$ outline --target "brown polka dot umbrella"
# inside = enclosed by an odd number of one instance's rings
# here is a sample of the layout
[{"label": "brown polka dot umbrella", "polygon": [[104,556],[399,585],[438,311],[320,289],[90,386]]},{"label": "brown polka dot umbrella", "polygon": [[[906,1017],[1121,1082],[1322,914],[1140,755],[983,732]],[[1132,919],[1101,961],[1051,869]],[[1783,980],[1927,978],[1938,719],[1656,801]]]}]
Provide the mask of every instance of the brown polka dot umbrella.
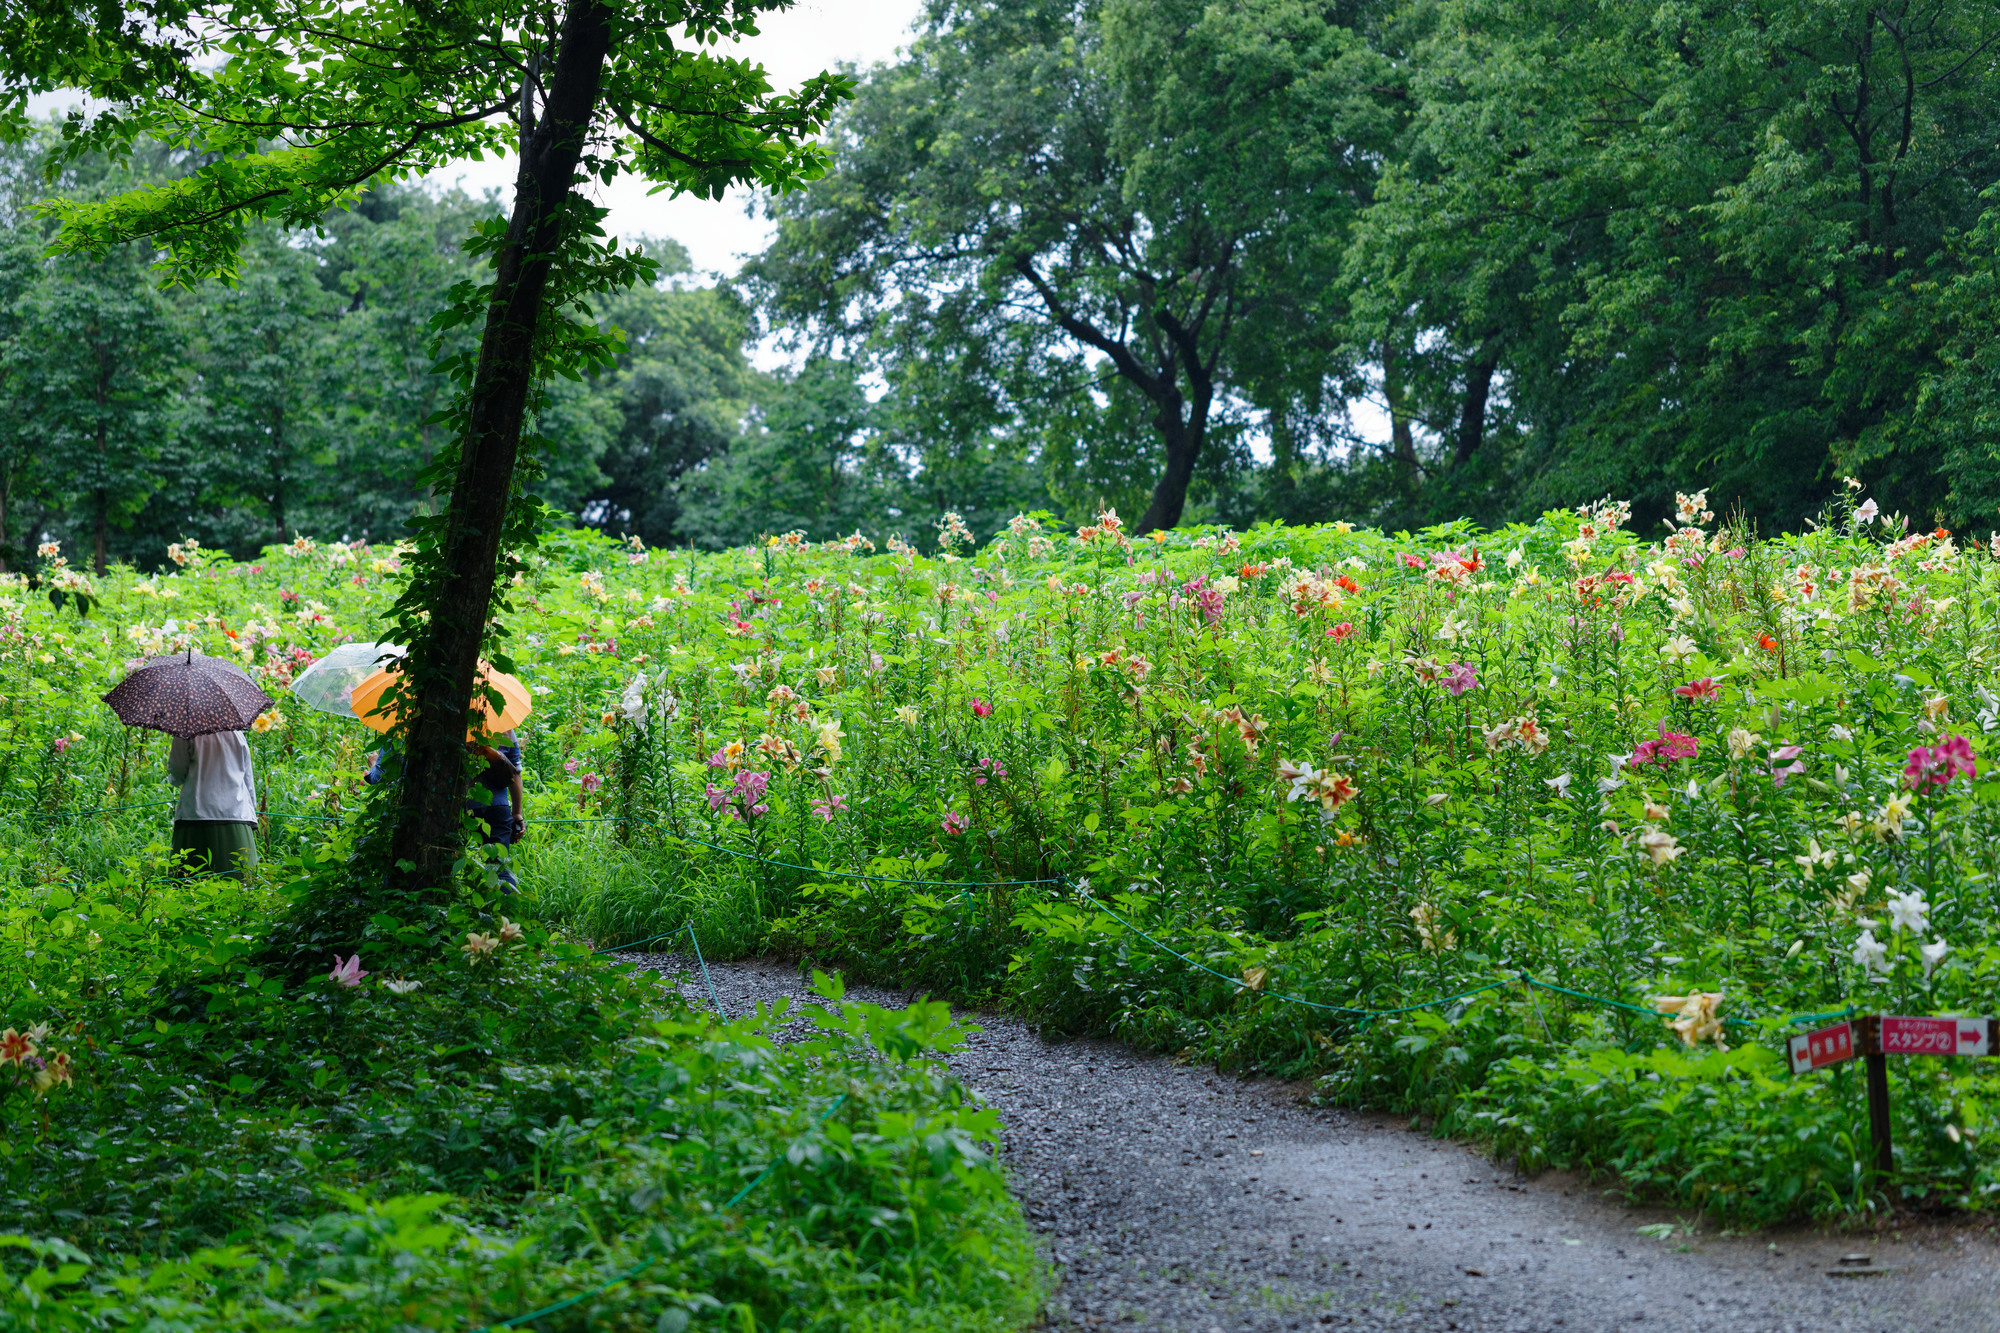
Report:
[{"label": "brown polka dot umbrella", "polygon": [[275,703],[242,669],[223,659],[195,655],[190,652],[152,658],[102,697],[125,725],[149,728],[182,738],[245,729],[257,716]]}]

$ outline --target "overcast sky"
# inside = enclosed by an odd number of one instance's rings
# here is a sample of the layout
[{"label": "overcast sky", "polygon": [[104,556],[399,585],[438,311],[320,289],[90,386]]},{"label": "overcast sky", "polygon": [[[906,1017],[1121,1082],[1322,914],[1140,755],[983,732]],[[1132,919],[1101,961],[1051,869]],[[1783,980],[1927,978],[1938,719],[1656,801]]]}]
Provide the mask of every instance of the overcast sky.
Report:
[{"label": "overcast sky", "polygon": [[[735,44],[732,53],[762,63],[773,86],[787,92],[812,75],[846,61],[862,66],[891,61],[900,46],[906,45],[923,0],[799,0],[792,9],[764,17],[760,35]],[[736,191],[724,202],[647,195],[644,183],[627,176],[608,190],[598,187],[599,200],[610,204],[609,230],[621,237],[667,236],[687,247],[698,270],[733,275],[744,256],[761,250],[770,236],[769,226],[746,216],[747,191]],[[447,186],[456,183],[474,193],[497,188],[509,199],[517,163],[510,158],[452,166],[431,176],[432,183]],[[61,93],[30,98],[30,114],[45,115],[65,110],[79,101],[74,94]]]},{"label": "overcast sky", "polygon": [[[922,0],[801,0],[790,10],[764,17],[761,35],[736,44],[734,54],[762,63],[774,87],[788,91],[812,75],[845,61],[865,66],[892,60],[922,10]],[[687,247],[698,270],[733,275],[743,257],[761,250],[770,235],[766,223],[746,217],[747,192],[737,191],[724,201],[648,196],[643,182],[626,176],[608,190],[598,187],[599,200],[610,205],[609,230],[622,237],[667,236]],[[474,193],[493,187],[509,193],[517,163],[512,159],[465,164],[436,173],[431,179],[442,185],[457,183]]]}]

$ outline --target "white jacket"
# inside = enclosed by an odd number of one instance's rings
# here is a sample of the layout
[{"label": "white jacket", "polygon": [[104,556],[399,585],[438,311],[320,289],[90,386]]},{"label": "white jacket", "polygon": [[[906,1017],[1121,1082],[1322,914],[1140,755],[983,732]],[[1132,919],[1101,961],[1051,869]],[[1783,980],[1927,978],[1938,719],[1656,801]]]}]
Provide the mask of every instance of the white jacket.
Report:
[{"label": "white jacket", "polygon": [[190,738],[173,738],[167,761],[169,779],[182,790],[174,815],[176,820],[219,821],[254,823],[258,820],[251,753],[241,732],[229,731]]}]

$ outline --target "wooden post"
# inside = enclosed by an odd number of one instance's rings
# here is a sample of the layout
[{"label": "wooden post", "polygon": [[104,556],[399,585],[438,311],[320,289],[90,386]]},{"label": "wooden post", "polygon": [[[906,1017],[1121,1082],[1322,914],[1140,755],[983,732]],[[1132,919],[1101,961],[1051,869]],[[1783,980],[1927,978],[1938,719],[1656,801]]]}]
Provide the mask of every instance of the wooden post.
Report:
[{"label": "wooden post", "polygon": [[1893,1157],[1890,1118],[1891,1113],[1886,1072],[1886,1056],[1878,1052],[1865,1056],[1867,1101],[1876,1169],[1885,1180],[1893,1168]]},{"label": "wooden post", "polygon": [[1856,1048],[1863,1056],[1871,1140],[1876,1171],[1886,1187],[1893,1170],[1891,1110],[1886,1072],[1886,1057],[1882,1049],[1880,1016],[1870,1015],[1854,1019]]}]

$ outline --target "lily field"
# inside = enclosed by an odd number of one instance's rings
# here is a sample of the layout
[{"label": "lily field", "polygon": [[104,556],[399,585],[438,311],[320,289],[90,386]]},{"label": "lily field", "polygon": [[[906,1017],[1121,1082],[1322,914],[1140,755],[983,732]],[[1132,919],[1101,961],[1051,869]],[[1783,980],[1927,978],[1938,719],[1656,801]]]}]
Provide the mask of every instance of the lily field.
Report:
[{"label": "lily field", "polygon": [[[1321,1099],[1420,1115],[1529,1168],[1568,1167],[1737,1226],[1868,1219],[1889,1203],[1983,1211],[2000,1195],[2000,1083],[1977,1059],[1894,1059],[1894,1177],[1873,1172],[1858,1065],[1793,1077],[1785,1040],[1847,1013],[1994,1014],[2000,789],[1985,738],[2000,722],[2000,549],[1883,515],[1853,491],[1802,534],[1760,538],[1689,495],[1649,538],[1611,501],[1493,532],[1462,525],[1396,535],[1342,525],[1127,535],[1114,514],[1072,533],[1023,517],[981,547],[952,515],[934,532],[810,543],[795,535],[717,554],[648,550],[570,531],[546,534],[509,590],[495,651],[535,695],[524,728],[527,840],[468,854],[460,899],[434,919],[377,915],[361,939],[283,933],[302,894],[338,882],[364,806],[372,731],[292,701],[284,686],[337,643],[374,639],[400,585],[397,549],[297,540],[248,562],[177,544],[157,572],[84,576],[53,550],[0,593],[0,1131],[0,1328],[99,1328],[170,1314],[188,1327],[466,1327],[594,1291],[534,1327],[1011,1328],[1032,1317],[1046,1281],[994,1154],[998,1129],[937,1060],[954,1039],[942,1004],[822,1013],[811,1042],[774,1043],[772,1014],[721,1021],[593,950],[689,928],[711,958],[764,952],[1238,1070],[1311,1078]],[[280,702],[253,730],[265,859],[253,884],[169,877],[165,736],[123,728],[98,700],[140,656],[188,649],[236,660]],[[492,857],[506,854],[525,891],[502,897]]]}]

